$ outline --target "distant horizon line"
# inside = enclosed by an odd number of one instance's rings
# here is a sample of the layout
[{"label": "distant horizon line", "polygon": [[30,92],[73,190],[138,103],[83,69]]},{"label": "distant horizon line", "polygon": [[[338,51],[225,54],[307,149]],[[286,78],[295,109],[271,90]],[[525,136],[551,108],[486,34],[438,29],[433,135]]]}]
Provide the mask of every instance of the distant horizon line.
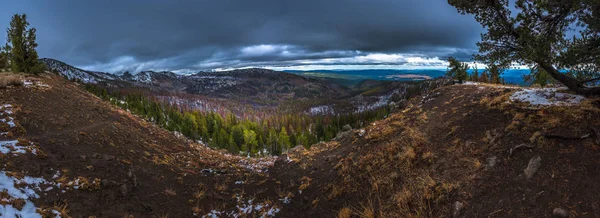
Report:
[{"label": "distant horizon line", "polygon": [[[252,69],[264,69],[276,71],[296,71],[300,72],[321,71],[357,71],[380,70],[405,71],[432,70],[439,71],[447,71],[449,67],[441,65],[421,65],[399,64],[339,64],[325,65],[321,64],[317,65],[313,64],[286,66],[253,66],[235,67],[206,69],[179,69],[175,70],[169,69],[148,69],[135,72],[130,71],[114,72],[93,70],[88,66],[75,66],[53,58],[40,58],[43,59],[50,59],[62,62],[64,64],[88,71],[107,73],[117,75],[122,75],[127,72],[128,72],[134,75],[143,72],[170,72],[182,75],[190,75],[205,72],[223,72],[235,70]],[[470,65],[475,64],[480,71],[488,67],[484,64],[475,62],[462,62]],[[525,70],[529,70],[530,67],[523,65],[518,65],[514,64],[510,69]]]}]

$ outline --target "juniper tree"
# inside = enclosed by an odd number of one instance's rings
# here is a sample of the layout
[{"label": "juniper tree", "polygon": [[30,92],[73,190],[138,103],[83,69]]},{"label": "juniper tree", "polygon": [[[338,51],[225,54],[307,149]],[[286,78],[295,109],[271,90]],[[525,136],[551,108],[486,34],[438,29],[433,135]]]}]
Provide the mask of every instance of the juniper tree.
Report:
[{"label": "juniper tree", "polygon": [[29,23],[25,14],[15,14],[12,18],[9,28],[7,28],[7,43],[6,48],[10,63],[10,67],[13,72],[41,73],[44,69],[43,65],[39,62],[36,48],[38,45],[36,42],[36,28],[29,28]]},{"label": "juniper tree", "polygon": [[[595,95],[600,94],[600,89],[597,85],[600,77],[600,0],[518,0],[514,1],[508,0],[448,0],[449,4],[457,8],[458,12],[465,14],[472,14],[475,18],[487,31],[481,35],[481,40],[478,44],[479,52],[474,58],[489,65],[493,64],[505,68],[514,62],[521,64],[533,66],[533,69],[543,69],[548,75],[577,93],[588,95]],[[564,69],[568,72],[560,72]]]}]

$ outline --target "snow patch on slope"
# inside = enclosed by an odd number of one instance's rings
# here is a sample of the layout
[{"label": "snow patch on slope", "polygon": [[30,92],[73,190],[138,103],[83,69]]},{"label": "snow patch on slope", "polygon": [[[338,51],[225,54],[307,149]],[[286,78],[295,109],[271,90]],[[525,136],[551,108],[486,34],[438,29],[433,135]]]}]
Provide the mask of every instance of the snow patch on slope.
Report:
[{"label": "snow patch on slope", "polygon": [[316,106],[309,109],[309,113],[312,115],[320,115],[335,114],[335,113],[334,109],[330,106],[326,105],[319,105],[321,106]]},{"label": "snow patch on slope", "polygon": [[12,128],[16,126],[14,122],[14,118],[10,116],[13,112],[12,109],[12,105],[8,104],[7,104],[0,106],[0,117],[6,117],[0,119],[0,123],[5,123],[10,127],[8,128]]},{"label": "snow patch on slope", "polygon": [[[41,185],[51,185],[53,184],[42,178],[40,178],[25,176],[20,179],[12,176],[4,171],[0,171],[0,193],[2,193],[2,199],[0,199],[0,217],[26,217],[41,218],[42,216],[37,212],[37,208],[35,206],[29,199],[40,198],[38,192],[42,192]],[[22,208],[17,208],[12,204],[22,200],[25,202]],[[56,217],[61,217],[55,213]]]},{"label": "snow patch on slope", "polygon": [[19,145],[17,140],[12,140],[14,141],[0,141],[0,153],[5,154],[15,154],[13,155],[21,154],[25,154],[29,149],[33,154],[37,154],[37,150],[31,142],[29,146],[23,146]]},{"label": "snow patch on slope", "polygon": [[[224,211],[211,210],[208,214],[201,216],[204,218],[230,217],[246,217],[253,214],[256,215],[252,217],[274,217],[281,209],[267,202],[263,203],[258,203],[254,202],[254,199],[250,199],[246,201],[242,200],[241,196],[236,196],[238,204],[235,209],[228,211],[224,210]],[[196,216],[199,214],[193,214]]]},{"label": "snow patch on slope", "polygon": [[587,98],[579,95],[557,92],[557,91],[561,89],[553,88],[545,88],[541,89],[525,89],[514,93],[510,96],[510,100],[514,102],[525,102],[530,104],[534,106],[571,106],[579,104],[579,103]]}]

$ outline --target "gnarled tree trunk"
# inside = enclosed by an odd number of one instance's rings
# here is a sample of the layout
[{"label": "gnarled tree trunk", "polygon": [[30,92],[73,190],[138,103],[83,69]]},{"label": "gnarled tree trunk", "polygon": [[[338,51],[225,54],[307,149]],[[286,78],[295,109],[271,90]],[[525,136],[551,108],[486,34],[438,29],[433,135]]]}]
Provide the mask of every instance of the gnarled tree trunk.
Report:
[{"label": "gnarled tree trunk", "polygon": [[574,78],[558,71],[555,67],[548,63],[544,62],[538,62],[539,66],[543,68],[552,77],[566,86],[571,90],[579,94],[588,96],[593,95],[600,95],[600,87],[588,87],[584,86],[581,82]]}]

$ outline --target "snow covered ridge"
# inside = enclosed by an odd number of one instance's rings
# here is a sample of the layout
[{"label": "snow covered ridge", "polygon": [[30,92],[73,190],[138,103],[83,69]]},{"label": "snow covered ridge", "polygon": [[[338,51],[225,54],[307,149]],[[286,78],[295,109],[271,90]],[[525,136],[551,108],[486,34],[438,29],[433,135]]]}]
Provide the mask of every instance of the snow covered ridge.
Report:
[{"label": "snow covered ridge", "polygon": [[56,60],[47,58],[43,58],[39,60],[45,64],[48,70],[52,71],[56,71],[62,76],[70,80],[76,80],[80,81],[84,83],[96,83],[102,79],[100,76],[94,75],[94,72],[87,71],[77,68]]},{"label": "snow covered ridge", "polygon": [[514,102],[525,102],[530,104],[534,106],[571,106],[580,104],[583,100],[587,99],[584,97],[579,95],[557,92],[557,91],[565,89],[549,88],[545,88],[541,89],[525,89],[514,93],[510,96],[510,100]]}]

